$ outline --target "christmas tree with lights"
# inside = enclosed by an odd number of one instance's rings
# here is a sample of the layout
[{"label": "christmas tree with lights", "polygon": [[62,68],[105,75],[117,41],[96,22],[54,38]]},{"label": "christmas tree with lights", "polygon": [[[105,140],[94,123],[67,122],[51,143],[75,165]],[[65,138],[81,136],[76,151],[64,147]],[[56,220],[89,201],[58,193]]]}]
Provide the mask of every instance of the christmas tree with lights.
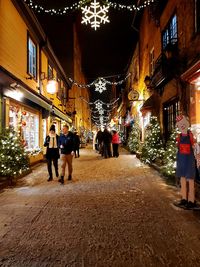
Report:
[{"label": "christmas tree with lights", "polygon": [[27,153],[26,153],[21,139],[17,133],[12,129],[14,128],[10,128],[3,131],[0,135],[0,177],[6,177],[10,179],[19,175],[23,173],[24,172],[29,170],[29,159]]},{"label": "christmas tree with lights", "polygon": [[166,149],[164,153],[163,160],[163,165],[162,172],[165,176],[172,177],[175,175],[176,165],[177,148],[176,141],[177,133],[178,135],[177,129],[174,129],[170,136],[170,137],[166,145]]},{"label": "christmas tree with lights", "polygon": [[150,122],[146,129],[146,134],[143,146],[142,148],[141,159],[144,163],[148,163],[148,164],[152,163],[156,161],[158,162],[159,160],[161,163],[163,156],[164,152],[163,143],[161,137],[161,133],[160,126],[158,122],[157,117],[153,116],[152,116],[150,120]]},{"label": "christmas tree with lights", "polygon": [[128,142],[128,148],[131,153],[134,153],[138,151],[140,142],[140,129],[138,124],[136,123],[134,123],[132,127],[131,131],[129,135]]}]

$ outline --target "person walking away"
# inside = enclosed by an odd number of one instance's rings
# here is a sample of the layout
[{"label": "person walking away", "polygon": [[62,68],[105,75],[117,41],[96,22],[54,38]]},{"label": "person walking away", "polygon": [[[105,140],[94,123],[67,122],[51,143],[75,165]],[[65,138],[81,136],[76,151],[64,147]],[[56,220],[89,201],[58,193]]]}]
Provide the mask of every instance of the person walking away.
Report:
[{"label": "person walking away", "polygon": [[103,134],[103,156],[106,158],[113,156],[111,154],[111,145],[112,137],[111,133],[106,129],[108,128],[105,128]]},{"label": "person walking away", "polygon": [[61,176],[59,180],[60,184],[64,184],[64,180],[65,172],[66,165],[68,165],[68,180],[71,180],[72,178],[72,173],[73,169],[72,167],[72,163],[74,152],[74,137],[73,133],[69,131],[69,127],[68,125],[64,125],[62,130],[62,134],[61,134],[59,139],[59,143],[61,150],[61,156],[60,154],[61,162]]},{"label": "person walking away", "polygon": [[53,125],[50,127],[50,131],[45,140],[44,145],[46,147],[47,147],[46,155],[48,172],[49,173],[49,177],[47,181],[51,181],[53,180],[52,167],[52,160],[55,169],[56,177],[59,177],[58,168],[58,160],[60,156],[59,153],[59,136],[56,134],[55,129],[55,125]]},{"label": "person walking away", "polygon": [[97,147],[98,147],[99,154],[103,154],[103,131],[102,133],[101,128],[97,133],[96,139],[97,143]]},{"label": "person walking away", "polygon": [[79,132],[75,131],[74,134],[74,148],[75,158],[79,157],[80,156],[79,152],[80,142],[80,138],[78,134],[77,133]]},{"label": "person walking away", "polygon": [[117,132],[118,131],[113,130],[112,141],[113,155],[113,157],[119,157],[119,153],[118,151],[120,140],[119,136]]}]

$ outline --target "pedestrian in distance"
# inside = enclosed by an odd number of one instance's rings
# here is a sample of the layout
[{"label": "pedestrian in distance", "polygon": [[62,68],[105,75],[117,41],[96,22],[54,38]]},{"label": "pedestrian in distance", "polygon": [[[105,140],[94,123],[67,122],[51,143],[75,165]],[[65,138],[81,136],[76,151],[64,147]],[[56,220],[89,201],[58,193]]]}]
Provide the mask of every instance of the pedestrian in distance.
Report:
[{"label": "pedestrian in distance", "polygon": [[75,131],[74,134],[74,148],[75,158],[80,157],[79,151],[80,143],[80,138],[77,131]]},{"label": "pedestrian in distance", "polygon": [[49,177],[47,181],[51,181],[53,180],[52,167],[52,161],[55,169],[56,178],[57,177],[59,177],[58,168],[58,160],[60,156],[59,153],[59,137],[56,133],[55,129],[55,125],[51,125],[49,133],[46,137],[44,144],[45,147],[47,147],[46,155],[48,172],[49,173]]},{"label": "pedestrian in distance", "polygon": [[60,135],[59,142],[60,147],[61,151],[60,157],[61,159],[61,175],[59,181],[62,184],[64,184],[64,180],[66,165],[68,165],[68,180],[71,180],[72,178],[72,172],[73,170],[72,163],[74,152],[74,135],[73,133],[69,131],[69,127],[68,125],[64,125],[62,130],[62,134]]},{"label": "pedestrian in distance", "polygon": [[118,134],[116,130],[113,130],[112,133],[113,133],[112,138],[112,145],[113,153],[113,157],[119,157],[119,152],[118,152],[120,141],[119,135]]},{"label": "pedestrian in distance", "polygon": [[105,128],[103,134],[103,155],[106,159],[107,158],[112,156],[111,151],[111,146],[112,136],[110,132],[109,132],[107,128]]},{"label": "pedestrian in distance", "polygon": [[99,152],[99,154],[102,154],[103,156],[103,133],[100,128],[99,131],[98,131],[96,136],[97,148]]}]

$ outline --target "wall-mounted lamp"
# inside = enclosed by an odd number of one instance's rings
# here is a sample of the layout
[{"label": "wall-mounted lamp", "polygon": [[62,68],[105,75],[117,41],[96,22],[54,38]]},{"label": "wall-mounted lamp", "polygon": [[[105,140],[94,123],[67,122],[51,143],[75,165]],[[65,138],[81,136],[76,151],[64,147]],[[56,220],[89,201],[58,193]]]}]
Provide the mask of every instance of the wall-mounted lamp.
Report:
[{"label": "wall-mounted lamp", "polygon": [[58,84],[56,80],[49,80],[47,83],[46,90],[47,88],[47,93],[52,94],[52,95],[57,93],[58,91]]},{"label": "wall-mounted lamp", "polygon": [[148,76],[146,76],[144,80],[144,82],[147,88],[149,88],[151,85],[151,78]]},{"label": "wall-mounted lamp", "polygon": [[58,82],[53,78],[51,79],[47,79],[49,78],[45,76],[45,72],[41,72],[40,77],[41,81],[46,80],[47,80],[47,84],[46,89],[47,89],[47,93],[52,94],[52,95],[57,93],[58,91]]}]

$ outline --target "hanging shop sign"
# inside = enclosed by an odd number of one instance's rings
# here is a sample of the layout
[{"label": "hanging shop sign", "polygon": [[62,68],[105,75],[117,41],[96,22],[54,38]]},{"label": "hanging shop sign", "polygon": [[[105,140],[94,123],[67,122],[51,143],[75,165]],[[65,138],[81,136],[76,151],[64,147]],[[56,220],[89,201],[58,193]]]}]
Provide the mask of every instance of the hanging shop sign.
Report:
[{"label": "hanging shop sign", "polygon": [[134,90],[131,90],[128,95],[128,99],[131,101],[137,101],[139,99],[139,95],[138,91]]}]

